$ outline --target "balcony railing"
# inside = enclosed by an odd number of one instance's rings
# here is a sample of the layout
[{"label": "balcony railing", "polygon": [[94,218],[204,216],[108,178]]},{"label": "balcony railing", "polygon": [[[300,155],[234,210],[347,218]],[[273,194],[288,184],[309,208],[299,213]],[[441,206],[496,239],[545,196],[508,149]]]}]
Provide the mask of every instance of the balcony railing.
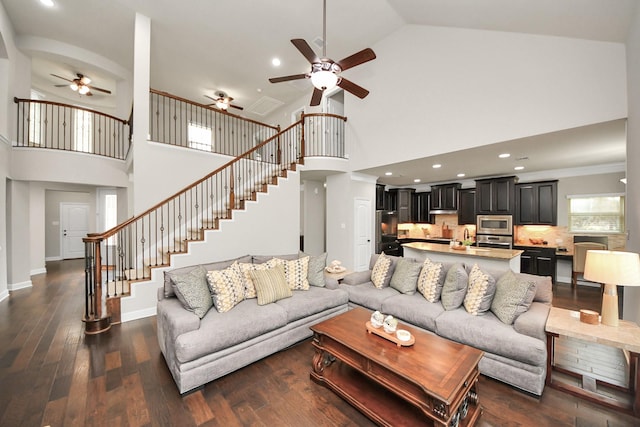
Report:
[{"label": "balcony railing", "polygon": [[84,108],[47,101],[13,98],[18,107],[17,122],[17,135],[15,146],[20,147],[31,147],[60,150],[80,152],[120,159],[125,159],[129,150],[130,142],[129,122],[110,115]]}]

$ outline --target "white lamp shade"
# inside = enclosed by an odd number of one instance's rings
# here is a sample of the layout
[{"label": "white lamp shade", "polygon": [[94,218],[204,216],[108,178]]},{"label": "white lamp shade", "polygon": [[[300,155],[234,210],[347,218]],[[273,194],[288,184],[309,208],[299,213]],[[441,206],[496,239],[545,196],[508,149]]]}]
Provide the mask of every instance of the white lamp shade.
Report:
[{"label": "white lamp shade", "polygon": [[591,281],[600,283],[627,286],[640,286],[640,256],[636,253],[601,250],[588,250],[586,256],[584,278]]},{"label": "white lamp shade", "polygon": [[336,85],[338,81],[338,75],[331,71],[319,70],[311,74],[311,79],[312,83],[317,89],[324,90],[329,90],[333,89]]}]

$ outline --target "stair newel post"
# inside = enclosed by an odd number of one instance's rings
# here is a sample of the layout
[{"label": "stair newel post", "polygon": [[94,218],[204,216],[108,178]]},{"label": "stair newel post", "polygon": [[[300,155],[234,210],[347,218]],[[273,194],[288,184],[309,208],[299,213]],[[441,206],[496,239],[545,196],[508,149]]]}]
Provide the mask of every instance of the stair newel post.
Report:
[{"label": "stair newel post", "polygon": [[103,295],[102,284],[101,243],[104,239],[94,234],[90,234],[84,239],[85,247],[85,315],[83,320],[85,323],[85,334],[95,334],[103,332],[110,328],[110,317],[105,313],[103,314],[102,293]]},{"label": "stair newel post", "polygon": [[304,112],[301,115],[301,131],[300,152],[296,160],[302,165],[304,165],[304,156],[306,151],[305,144],[305,134],[306,116]]}]

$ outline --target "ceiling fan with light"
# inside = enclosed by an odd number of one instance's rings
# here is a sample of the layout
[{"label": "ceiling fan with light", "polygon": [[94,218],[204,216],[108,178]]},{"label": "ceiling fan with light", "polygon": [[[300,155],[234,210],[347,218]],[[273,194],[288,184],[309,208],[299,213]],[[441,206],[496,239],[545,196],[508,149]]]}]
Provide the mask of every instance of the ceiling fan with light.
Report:
[{"label": "ceiling fan with light", "polygon": [[322,58],[319,58],[307,42],[302,39],[292,39],[291,42],[311,64],[311,69],[310,73],[292,75],[268,79],[272,83],[276,83],[301,79],[310,78],[314,88],[310,105],[315,106],[319,105],[324,91],[333,89],[336,85],[362,99],[368,95],[369,91],[358,85],[346,79],[340,75],[341,72],[377,58],[372,49],[367,48],[343,59],[336,62],[326,56],[326,0],[323,0],[323,47]]},{"label": "ceiling fan with light", "polygon": [[93,96],[90,90],[96,90],[107,94],[111,94],[111,91],[94,86],[90,85],[91,79],[84,75],[79,73],[76,73],[77,78],[73,79],[69,79],[55,74],[50,74],[53,76],[65,80],[71,84],[65,84],[55,85],[55,87],[62,87],[69,86],[73,91],[77,91],[80,95]]},{"label": "ceiling fan with light", "polygon": [[214,106],[222,110],[226,110],[230,107],[238,109],[243,111],[243,107],[231,104],[234,98],[228,96],[224,91],[218,91],[214,93],[215,98],[211,97],[205,94],[204,96],[209,99],[214,101],[214,103],[206,105],[209,106]]}]

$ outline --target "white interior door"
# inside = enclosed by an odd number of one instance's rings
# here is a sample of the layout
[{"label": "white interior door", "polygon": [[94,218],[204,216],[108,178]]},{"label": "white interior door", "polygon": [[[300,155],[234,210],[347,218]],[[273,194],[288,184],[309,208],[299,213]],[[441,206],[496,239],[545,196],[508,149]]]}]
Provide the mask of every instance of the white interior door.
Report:
[{"label": "white interior door", "polygon": [[89,212],[89,205],[80,203],[61,203],[61,249],[63,259],[83,258],[85,254],[84,244],[81,238],[86,237],[88,232]]},{"label": "white interior door", "polygon": [[354,208],[355,216],[354,220],[355,238],[355,246],[354,267],[355,271],[362,271],[367,270],[369,266],[369,262],[372,252],[372,213],[371,200],[367,199],[356,198]]}]

